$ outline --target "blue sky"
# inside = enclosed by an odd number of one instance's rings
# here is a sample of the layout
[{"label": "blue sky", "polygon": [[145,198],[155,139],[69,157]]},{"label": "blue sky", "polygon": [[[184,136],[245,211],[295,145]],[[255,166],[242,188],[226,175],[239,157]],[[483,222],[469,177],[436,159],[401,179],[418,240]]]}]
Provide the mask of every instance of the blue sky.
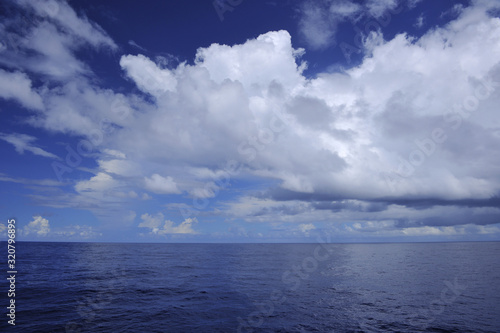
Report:
[{"label": "blue sky", "polygon": [[0,165],[0,232],[5,238],[7,219],[17,218],[19,240],[58,241],[178,242],[316,242],[318,238],[338,242],[500,240],[500,118],[497,111],[500,99],[500,7],[497,1],[364,0],[274,1],[162,1],[145,5],[136,1],[18,1],[4,1],[0,8],[0,150],[3,161]]}]

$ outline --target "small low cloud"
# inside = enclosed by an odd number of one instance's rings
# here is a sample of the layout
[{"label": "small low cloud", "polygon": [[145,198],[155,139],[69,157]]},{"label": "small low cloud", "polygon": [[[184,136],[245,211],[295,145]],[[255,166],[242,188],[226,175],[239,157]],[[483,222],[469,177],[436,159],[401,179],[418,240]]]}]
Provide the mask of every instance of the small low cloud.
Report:
[{"label": "small low cloud", "polygon": [[54,232],[53,235],[66,238],[77,239],[94,239],[102,236],[103,234],[95,230],[92,226],[82,225],[70,225]]},{"label": "small low cloud", "polygon": [[113,177],[108,174],[103,172],[99,172],[99,173],[88,180],[78,182],[75,186],[75,190],[80,193],[85,192],[106,191],[111,189],[117,185],[117,181],[113,179]]},{"label": "small low cloud", "polygon": [[309,236],[309,232],[317,228],[311,223],[307,223],[309,224],[300,224],[298,227],[299,230],[307,236]]},{"label": "small low cloud", "polygon": [[24,236],[32,234],[33,235],[40,236],[44,237],[48,235],[50,231],[50,228],[49,221],[41,216],[33,216],[33,221],[32,221],[22,229],[22,232]]},{"label": "small low cloud", "polygon": [[[20,235],[24,236],[29,236],[29,238],[38,237],[51,238],[49,239],[82,240],[95,239],[104,235],[93,227],[86,225],[72,225],[61,227],[51,228],[49,220],[39,215],[34,215],[32,221],[25,226],[20,231]],[[6,228],[1,224],[0,224],[0,234]]]},{"label": "small low cloud", "polygon": [[155,215],[151,215],[146,213],[141,216],[142,222],[137,226],[141,228],[146,228],[150,229],[150,233],[159,235],[176,234],[198,234],[193,228],[194,223],[195,225],[199,221],[195,218],[188,218],[178,225],[176,226],[173,221],[165,220],[164,214],[160,213]]},{"label": "small low cloud", "polygon": [[417,29],[421,29],[423,26],[425,22],[425,18],[423,14],[419,15],[421,16],[418,16],[414,25]]},{"label": "small low cloud", "polygon": [[150,178],[146,177],[144,178],[145,184],[145,188],[157,194],[176,194],[180,193],[180,192],[173,178],[169,176],[165,178],[158,174],[153,174]]}]

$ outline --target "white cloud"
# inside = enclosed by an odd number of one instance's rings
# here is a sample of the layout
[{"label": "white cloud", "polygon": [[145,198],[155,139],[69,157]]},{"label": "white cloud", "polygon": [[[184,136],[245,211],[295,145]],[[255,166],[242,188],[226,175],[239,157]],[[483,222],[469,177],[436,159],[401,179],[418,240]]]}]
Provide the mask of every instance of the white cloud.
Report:
[{"label": "white cloud", "polygon": [[195,63],[197,67],[206,68],[212,80],[220,84],[229,79],[240,82],[248,93],[265,91],[273,81],[286,88],[292,89],[305,81],[300,74],[305,67],[296,65],[296,59],[303,53],[303,49],[293,49],[291,43],[291,36],[287,31],[281,30],[260,35],[256,39],[252,39],[243,44],[230,46],[225,45],[213,44],[207,48],[201,48],[197,50]]},{"label": "white cloud", "polygon": [[[389,11],[393,14],[398,13],[403,6],[414,7],[419,0],[368,0],[364,1],[340,0],[321,0],[313,1],[311,0],[302,2],[299,11],[300,15],[299,28],[300,33],[310,48],[314,50],[326,48],[336,44],[336,36],[339,24],[348,21],[355,25],[363,18],[373,19],[377,20]],[[380,21],[386,21],[385,17]]]},{"label": "white cloud", "polygon": [[324,48],[331,45],[335,42],[334,38],[337,30],[337,22],[329,16],[329,12],[323,8],[322,9],[321,3],[310,1],[303,4],[301,21],[299,23],[300,32],[310,47],[314,50]]},{"label": "white cloud", "polygon": [[312,230],[314,230],[317,228],[311,223],[307,224],[301,224],[298,226],[298,230],[305,234],[307,236],[309,236],[309,232]]},{"label": "white cloud", "polygon": [[43,109],[43,103],[39,94],[32,90],[32,82],[26,74],[19,72],[8,72],[0,68],[0,97],[7,99],[15,99],[23,106],[30,109],[40,110]]},{"label": "white cloud", "polygon": [[133,40],[129,40],[128,43],[128,44],[137,48],[143,51],[146,51],[146,49],[145,49],[139,45],[134,41]]},{"label": "white cloud", "polygon": [[139,171],[139,167],[133,162],[123,159],[114,159],[110,160],[98,160],[99,167],[105,172],[128,177],[132,176],[136,176],[140,174]]},{"label": "white cloud", "polygon": [[[419,228],[425,225],[435,228],[458,225],[468,224],[472,221],[479,221],[487,227],[498,222],[499,208],[472,208],[464,206],[442,206],[435,204],[411,205],[411,200],[407,206],[400,204],[392,204],[388,202],[373,202],[357,200],[338,200],[334,201],[322,200],[305,202],[298,200],[279,200],[265,199],[246,196],[224,205],[218,212],[237,220],[241,219],[247,222],[256,223],[289,223],[298,226],[293,228],[298,230],[300,224],[313,224],[317,229],[321,225],[331,227],[348,222],[352,224],[351,231],[366,233],[385,234],[392,233],[397,231],[399,236],[404,235],[401,231],[405,228]],[[466,233],[479,233],[471,229]]]},{"label": "white cloud", "polygon": [[[459,3],[460,4],[455,4],[454,6],[447,10],[442,13],[441,12],[440,18],[443,18],[447,16],[457,16],[461,14],[465,8],[464,5]],[[480,2],[478,1],[477,0],[476,5]]]},{"label": "white cloud", "polygon": [[152,199],[152,197],[146,193],[143,193],[141,197],[142,200],[148,200]]},{"label": "white cloud", "polygon": [[169,220],[165,220],[163,214],[159,213],[153,216],[147,213],[140,216],[142,221],[138,226],[138,227],[151,229],[151,233],[160,235],[175,234],[194,234],[198,233],[193,229],[193,224],[199,223],[196,218],[188,218],[178,225],[176,227],[173,222]]},{"label": "white cloud", "polygon": [[[169,70],[176,79],[176,89],[158,97],[156,103],[137,115],[133,126],[113,138],[114,147],[128,155],[140,156],[142,165],[151,160],[167,165],[172,179],[166,182],[160,175],[167,171],[150,167],[147,174],[158,174],[157,181],[166,183],[164,193],[178,192],[171,182],[182,184],[182,189],[196,197],[210,197],[211,193],[199,191],[200,184],[192,181],[193,169],[185,170],[174,165],[199,165],[196,177],[212,177],[223,162],[232,159],[243,163],[243,173],[279,180],[282,188],[296,192],[295,199],[305,194],[347,198],[369,199],[400,196],[410,198],[432,197],[445,199],[488,198],[499,191],[500,186],[493,156],[498,156],[494,149],[498,142],[490,119],[494,119],[500,92],[493,90],[459,129],[453,131],[445,115],[481,87],[480,80],[489,77],[500,82],[500,73],[496,70],[500,57],[500,27],[498,18],[488,17],[482,7],[470,7],[457,20],[444,27],[433,29],[418,39],[402,34],[387,42],[380,35],[374,34],[366,46],[370,53],[359,66],[340,74],[323,74],[308,80],[303,77],[288,32],[269,33],[240,45],[229,46],[213,44],[208,48],[198,50],[196,63]],[[448,138],[446,142],[436,144],[431,156],[424,155],[425,161],[408,177],[395,174],[404,158],[407,162],[423,142],[428,142],[435,128],[442,128]],[[473,131],[459,152],[455,146],[464,140],[461,131]],[[474,150],[479,144],[487,153],[478,155]],[[397,179],[389,185],[386,173]],[[285,116],[289,120],[283,123],[277,115]],[[157,182],[150,176],[148,187]],[[473,157],[477,164],[466,163]],[[163,69],[151,67],[161,74]]]},{"label": "white cloud", "polygon": [[33,145],[32,142],[36,141],[36,138],[32,136],[24,134],[12,133],[14,134],[4,134],[0,133],[0,139],[5,141],[13,145],[15,149],[19,154],[23,154],[26,150],[36,155],[50,158],[59,159],[57,156],[40,148]]},{"label": "white cloud", "polygon": [[158,174],[153,174],[150,178],[146,177],[144,179],[145,184],[145,188],[155,193],[160,194],[169,194],[180,193],[179,189],[178,189],[176,184],[172,177],[168,176],[167,178],[163,177]]},{"label": "white cloud", "polygon": [[408,0],[408,7],[411,9],[415,8],[417,4],[421,3],[423,1],[421,0]]},{"label": "white cloud", "polygon": [[17,3],[26,6],[30,6],[41,17],[47,17],[54,21],[65,30],[70,31],[73,35],[77,36],[79,40],[84,41],[95,47],[105,46],[114,49],[118,47],[111,38],[106,33],[102,28],[95,23],[88,20],[87,16],[78,16],[66,1],[48,0],[18,0]]},{"label": "white cloud", "polygon": [[62,186],[65,184],[63,183],[53,179],[37,179],[15,178],[7,177],[2,173],[0,173],[0,181],[2,181],[18,183],[26,185],[33,185],[45,187],[58,186]]},{"label": "white cloud", "polygon": [[198,220],[195,218],[187,218],[181,223],[177,226],[174,226],[174,224],[172,221],[166,220],[164,225],[163,228],[158,231],[158,234],[162,235],[167,234],[196,234],[197,232],[192,228],[194,224],[198,223]]},{"label": "white cloud", "polygon": [[42,74],[47,75],[56,79],[67,80],[77,74],[89,73],[87,66],[75,57],[72,48],[74,41],[72,37],[68,35],[60,33],[52,24],[44,22],[34,28],[26,37],[23,42],[22,46],[33,53],[37,53],[37,56],[29,57],[23,59],[30,70]]},{"label": "white cloud", "polygon": [[219,189],[219,188],[215,183],[211,182],[207,182],[203,187],[198,187],[191,190],[190,193],[194,198],[210,198],[215,197],[216,193],[218,193]]},{"label": "white cloud", "polygon": [[232,217],[244,220],[250,222],[291,222],[295,223],[313,221],[321,221],[331,217],[331,214],[323,215],[319,212],[312,209],[310,203],[302,202],[298,200],[280,201],[270,199],[251,197],[253,196],[243,196],[232,202],[225,203],[223,210],[226,215]]},{"label": "white cloud", "polygon": [[[116,50],[117,46],[109,36],[96,24],[90,21],[84,15],[78,16],[66,1],[44,0],[38,0],[32,1],[20,0],[13,3],[26,10],[30,10],[36,15],[19,25],[18,17],[6,18],[0,28],[5,40],[10,41],[11,47],[3,49],[0,63],[12,68],[24,67],[25,71],[40,74],[55,80],[66,82],[78,75],[92,75],[90,68],[76,57],[75,53],[82,48],[90,46],[95,49],[105,49]],[[35,107],[40,108],[40,104],[37,100]],[[24,98],[25,103],[30,103],[29,99]]]},{"label": "white cloud", "polygon": [[66,239],[70,238],[71,239],[95,239],[101,237],[103,233],[94,230],[93,226],[81,225],[70,225],[59,229],[53,232],[53,236],[63,237]]},{"label": "white cloud", "polygon": [[402,0],[368,0],[366,5],[370,14],[377,18],[382,16],[386,11],[395,9]]},{"label": "white cloud", "polygon": [[402,228],[398,228],[394,221],[365,221],[351,224],[333,226],[325,232],[334,233],[338,236],[343,237],[365,237],[365,239],[376,239],[380,237],[387,238],[414,240],[419,238],[428,240],[437,239],[464,239],[464,237],[471,237],[486,236],[492,237],[500,235],[500,227],[498,224],[485,226],[472,224],[462,224],[451,226],[421,226]]},{"label": "white cloud", "polygon": [[500,229],[499,225],[483,226],[471,224],[466,224],[464,225],[451,226],[443,227],[432,227],[428,226],[407,228],[402,229],[401,231],[404,235],[409,236],[448,236],[467,235],[465,234],[474,235],[481,235],[500,234]]},{"label": "white cloud", "polygon": [[330,11],[332,14],[340,16],[344,18],[352,18],[359,13],[362,9],[362,8],[359,4],[349,1],[335,1],[331,3],[330,7]]},{"label": "white cloud", "polygon": [[421,29],[424,25],[425,21],[425,17],[423,13],[419,16],[418,16],[414,25],[416,28]]},{"label": "white cloud", "polygon": [[48,220],[40,216],[33,216],[33,221],[32,221],[22,229],[22,232],[23,236],[31,234],[35,234],[38,236],[46,236],[48,235],[50,231],[50,227],[49,222]]},{"label": "white cloud", "polygon": [[76,195],[65,196],[65,205],[76,208],[78,207],[92,210],[97,215],[111,217],[115,222],[118,220],[125,220],[131,222],[124,211],[123,206],[140,196],[132,189],[135,184],[126,182],[121,179],[116,179],[111,175],[105,172],[99,172],[88,180],[82,180],[77,182],[74,187]]},{"label": "white cloud", "polygon": [[133,55],[122,56],[120,62],[120,66],[125,70],[127,74],[137,85],[140,89],[155,96],[160,96],[168,91],[173,91],[176,87],[177,83],[173,74],[167,69],[161,69],[152,61],[148,58],[142,55],[133,56]]},{"label": "white cloud", "polygon": [[138,227],[151,229],[151,233],[152,232],[156,234],[159,230],[164,218],[164,216],[162,213],[158,213],[155,217],[151,215],[146,213],[146,214],[141,215],[141,220],[144,222],[141,222],[138,226]]},{"label": "white cloud", "polygon": [[126,157],[127,156],[123,153],[119,151],[111,149],[103,149],[103,153],[112,157],[120,159],[125,159]]},{"label": "white cloud", "polygon": [[355,22],[361,18],[364,14],[364,7],[358,3],[353,2],[349,0],[342,0],[338,1],[332,0],[321,0],[319,1],[304,1],[301,5],[300,11],[301,17],[299,23],[299,31],[311,49],[315,50],[324,48],[336,44],[335,38],[339,24],[345,21],[351,21]]},{"label": "white cloud", "polygon": [[430,235],[434,236],[441,235],[447,235],[447,236],[451,235],[464,234],[464,230],[458,230],[454,227],[439,227],[441,228],[435,227],[426,226],[422,227],[406,228],[402,229],[402,233],[409,236],[426,236]]},{"label": "white cloud", "polygon": [[99,172],[99,173],[86,181],[79,181],[75,186],[75,190],[79,192],[83,192],[104,191],[109,190],[115,187],[118,183],[113,177],[108,174],[103,172]]},{"label": "white cloud", "polygon": [[[44,92],[43,96],[46,106],[46,111],[31,116],[28,120],[33,126],[44,128],[51,131],[80,135],[88,138],[95,148],[101,144],[104,137],[112,135],[116,128],[126,126],[131,123],[134,104],[131,100],[135,99],[133,95],[126,97],[121,94],[116,94],[110,90],[97,88],[85,80],[77,79],[57,87],[52,90]],[[108,147],[98,147],[104,149],[111,149]],[[140,101],[137,106],[141,107]]]}]

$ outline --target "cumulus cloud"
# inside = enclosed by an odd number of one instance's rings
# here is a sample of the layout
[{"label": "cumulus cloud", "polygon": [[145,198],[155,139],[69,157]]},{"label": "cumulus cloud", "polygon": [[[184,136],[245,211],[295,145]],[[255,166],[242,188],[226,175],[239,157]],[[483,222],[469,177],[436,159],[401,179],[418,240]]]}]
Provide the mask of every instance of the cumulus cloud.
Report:
[{"label": "cumulus cloud", "polygon": [[33,145],[32,142],[36,141],[35,137],[29,135],[16,133],[10,134],[6,134],[0,133],[0,139],[6,141],[14,146],[16,151],[20,154],[24,154],[24,151],[28,151],[36,155],[55,159],[59,158],[55,155],[40,148]]},{"label": "cumulus cloud", "polygon": [[82,181],[78,182],[75,186],[75,190],[79,192],[104,191],[108,190],[116,186],[117,182],[111,175],[101,172],[86,181]]},{"label": "cumulus cloud", "polygon": [[[229,46],[225,45],[213,44],[207,48],[201,48],[197,50],[195,62],[196,66],[207,69],[211,79],[220,85],[226,80],[236,81],[242,84],[246,91],[250,94],[265,91],[273,81],[286,88],[294,89],[297,84],[304,83],[301,73],[305,68],[305,63],[296,63],[305,50],[301,49],[294,49],[291,44],[291,35],[286,31],[282,30],[263,34],[240,45]],[[260,68],[256,72],[255,68]]]},{"label": "cumulus cloud", "polygon": [[41,216],[33,216],[33,221],[32,221],[22,229],[22,232],[23,236],[31,234],[35,234],[37,236],[46,236],[50,233],[50,228],[49,221]]},{"label": "cumulus cloud", "polygon": [[194,224],[198,223],[197,218],[186,218],[183,222],[176,226],[173,221],[167,220],[164,219],[164,215],[161,212],[155,215],[146,214],[141,215],[142,222],[137,227],[144,228],[149,228],[152,234],[164,235],[171,234],[194,234],[198,233],[192,228]]},{"label": "cumulus cloud", "polygon": [[[156,97],[155,102],[145,106],[125,133],[118,130],[111,137],[114,147],[142,165],[149,165],[143,186],[154,193],[180,193],[179,180],[182,189],[195,197],[211,198],[211,192],[200,190],[200,184],[192,181],[193,171],[177,167],[186,164],[200,165],[214,173],[220,168],[221,161],[236,160],[242,164],[245,173],[280,181],[281,190],[287,190],[290,204],[301,202],[306,194],[332,200],[353,199],[372,201],[378,198],[429,198],[449,200],[492,197],[499,192],[498,172],[495,167],[497,135],[490,120],[495,114],[499,94],[496,81],[500,80],[498,69],[500,19],[488,16],[486,6],[467,7],[456,20],[443,27],[431,30],[418,39],[404,34],[385,41],[382,35],[373,33],[365,45],[369,53],[361,64],[341,74],[319,74],[316,78],[306,79],[298,62],[301,51],[292,47],[290,35],[286,31],[271,32],[239,45],[230,46],[214,44],[197,50],[195,65],[180,64],[177,68],[165,69],[143,56],[124,56],[123,69],[141,90]],[[134,75],[134,66],[148,68],[149,78]],[[160,176],[166,172],[147,163],[152,160],[162,163],[172,176]],[[478,103],[474,112],[467,111],[465,103],[476,98]],[[101,166],[110,171],[110,163]]]},{"label": "cumulus cloud", "polygon": [[[39,237],[50,237],[53,239],[65,239],[82,240],[95,239],[104,235],[100,232],[96,231],[94,227],[86,225],[70,225],[62,227],[51,228],[49,220],[40,216],[33,216],[33,221],[20,230],[23,237],[29,235]],[[0,225],[0,232],[2,231]]]}]

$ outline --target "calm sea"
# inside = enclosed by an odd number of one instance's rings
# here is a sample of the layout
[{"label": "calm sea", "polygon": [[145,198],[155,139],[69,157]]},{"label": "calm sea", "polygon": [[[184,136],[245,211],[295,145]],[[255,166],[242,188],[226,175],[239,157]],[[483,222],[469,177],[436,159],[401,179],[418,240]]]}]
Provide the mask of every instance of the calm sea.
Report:
[{"label": "calm sea", "polygon": [[[94,243],[17,243],[16,314],[15,329],[7,324],[6,310],[8,285],[2,277],[2,317],[0,331],[33,332],[500,332],[500,242],[477,243],[336,244],[331,245],[311,244],[116,244]],[[7,249],[5,241],[0,247]],[[6,268],[2,274],[7,277]]]}]

